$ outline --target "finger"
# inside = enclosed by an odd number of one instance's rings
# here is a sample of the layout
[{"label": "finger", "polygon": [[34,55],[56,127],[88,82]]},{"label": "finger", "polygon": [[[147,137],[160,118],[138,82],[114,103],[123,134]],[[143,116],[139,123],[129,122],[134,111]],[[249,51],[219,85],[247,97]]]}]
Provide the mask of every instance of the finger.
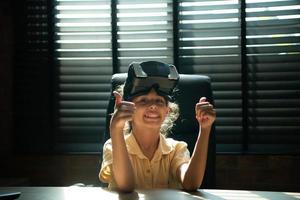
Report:
[{"label": "finger", "polygon": [[130,121],[132,121],[132,116],[127,116],[129,117],[124,117],[123,120],[127,122]]},{"label": "finger", "polygon": [[208,103],[203,104],[205,103],[198,103],[196,106],[196,115],[198,115],[202,113],[203,112],[213,110],[213,106],[207,102]]},{"label": "finger", "polygon": [[216,116],[216,110],[212,108],[213,109],[203,110],[200,111],[199,109],[197,114],[196,116],[196,120],[197,119],[201,121],[202,119],[215,118]]},{"label": "finger", "polygon": [[120,103],[117,109],[121,111],[134,111],[135,109],[135,105],[133,104],[126,103],[122,102],[124,103]]},{"label": "finger", "polygon": [[128,121],[132,121],[132,115],[128,115],[120,117],[121,120]]},{"label": "finger", "polygon": [[206,102],[207,101],[206,97],[201,97],[199,101],[200,102]]},{"label": "finger", "polygon": [[116,117],[121,120],[124,119],[128,118],[132,118],[133,114],[134,113],[129,111],[125,111],[121,113],[118,113]]},{"label": "finger", "polygon": [[115,105],[117,106],[121,103],[122,99],[122,98],[121,94],[116,91],[113,92],[115,99]]},{"label": "finger", "polygon": [[200,107],[209,105],[209,102],[200,102],[200,101],[196,104],[195,109],[196,116],[201,110],[200,109]]},{"label": "finger", "polygon": [[205,102],[201,103],[197,103],[196,105],[196,109],[203,111],[204,110],[209,110],[213,109],[213,105],[208,102]]},{"label": "finger", "polygon": [[117,109],[115,109],[114,114],[114,115],[118,115],[118,116],[129,113],[130,114],[132,115],[135,111],[135,108],[130,107],[126,107],[122,105],[119,105]]},{"label": "finger", "polygon": [[206,105],[209,107],[213,106],[212,105],[209,101],[208,102],[206,97],[201,97],[199,101],[196,105],[201,105],[199,106]]},{"label": "finger", "polygon": [[201,113],[201,117],[205,118],[203,119],[211,118],[215,118],[216,114],[217,113],[213,110],[209,110],[211,111],[203,111],[205,112]]},{"label": "finger", "polygon": [[116,126],[114,125],[121,126],[123,127],[126,121],[132,121],[133,115],[133,113],[126,113],[122,112],[124,113],[116,113],[112,116],[110,124],[112,125],[110,126]]},{"label": "finger", "polygon": [[125,124],[126,121],[132,121],[133,115],[132,113],[127,113],[121,112],[123,113],[114,113],[114,114],[111,119],[110,124],[110,128],[113,127],[119,127],[123,128]]}]

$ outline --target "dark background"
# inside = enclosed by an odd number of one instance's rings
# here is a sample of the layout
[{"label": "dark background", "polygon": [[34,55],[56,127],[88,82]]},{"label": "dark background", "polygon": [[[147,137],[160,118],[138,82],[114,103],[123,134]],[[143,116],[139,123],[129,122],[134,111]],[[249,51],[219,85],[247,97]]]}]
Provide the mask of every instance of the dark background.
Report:
[{"label": "dark background", "polygon": [[[50,69],[38,67],[44,63],[41,61],[33,66],[29,71],[21,68],[22,56],[18,55],[20,43],[20,34],[22,30],[20,15],[25,10],[22,10],[22,2],[16,2],[8,0],[2,0],[0,4],[0,113],[0,186],[68,186],[77,183],[83,183],[96,186],[100,185],[98,178],[98,173],[101,161],[100,155],[96,154],[61,154],[49,153],[49,147],[39,142],[42,140],[47,140],[50,147],[51,145],[52,120],[53,114],[51,110],[52,95],[50,91],[52,88],[51,75],[53,71]],[[223,189],[241,189],[295,191],[300,191],[300,164],[298,155],[244,155],[218,154],[216,158],[216,187]],[[33,153],[29,151],[21,151],[23,143],[34,143],[33,148],[43,149],[41,151]],[[22,73],[35,73],[35,79],[31,81],[22,79]],[[24,56],[34,59],[35,53]],[[44,64],[50,61],[46,59]],[[24,86],[20,91],[20,85]],[[22,37],[21,41],[25,41]]]}]

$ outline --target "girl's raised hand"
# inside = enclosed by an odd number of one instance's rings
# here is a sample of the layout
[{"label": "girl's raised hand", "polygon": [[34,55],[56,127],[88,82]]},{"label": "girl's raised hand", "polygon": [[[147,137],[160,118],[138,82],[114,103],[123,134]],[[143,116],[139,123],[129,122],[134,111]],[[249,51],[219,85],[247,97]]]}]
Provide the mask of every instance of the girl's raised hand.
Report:
[{"label": "girl's raised hand", "polygon": [[123,129],[125,125],[126,121],[130,121],[132,120],[132,116],[135,110],[135,104],[132,102],[126,101],[122,101],[122,95],[115,91],[113,93],[115,97],[115,110],[112,116],[110,123],[110,132],[113,133],[116,131],[118,132],[122,131],[123,133]]},{"label": "girl's raised hand", "polygon": [[210,128],[215,120],[216,116],[216,112],[212,104],[209,103],[206,99],[206,97],[201,97],[199,101],[196,105],[195,108],[196,118],[198,122],[200,127],[203,129]]}]

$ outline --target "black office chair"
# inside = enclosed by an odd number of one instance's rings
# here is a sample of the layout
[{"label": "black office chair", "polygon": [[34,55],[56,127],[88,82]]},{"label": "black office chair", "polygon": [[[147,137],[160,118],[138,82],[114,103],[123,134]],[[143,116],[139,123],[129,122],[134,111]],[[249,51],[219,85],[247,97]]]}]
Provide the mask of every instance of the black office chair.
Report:
[{"label": "black office chair", "polygon": [[[175,125],[168,136],[178,140],[185,141],[188,145],[188,149],[192,154],[194,147],[198,134],[198,123],[195,117],[195,104],[199,101],[200,97],[205,96],[210,103],[214,104],[213,100],[213,96],[211,86],[210,78],[207,76],[191,74],[180,74],[180,77],[178,85],[178,90],[175,95],[175,100],[179,105],[180,111],[180,115],[175,124]],[[216,155],[215,130],[214,125],[212,128],[212,132],[210,136],[207,163],[204,180],[200,188],[215,188],[215,161]],[[111,96],[107,110],[106,121],[106,125],[105,142],[109,137],[109,126],[111,115],[109,115],[113,112],[114,106],[114,97],[111,92]],[[127,76],[127,73],[119,73],[112,76],[112,91],[114,91],[117,86],[123,84]]]}]

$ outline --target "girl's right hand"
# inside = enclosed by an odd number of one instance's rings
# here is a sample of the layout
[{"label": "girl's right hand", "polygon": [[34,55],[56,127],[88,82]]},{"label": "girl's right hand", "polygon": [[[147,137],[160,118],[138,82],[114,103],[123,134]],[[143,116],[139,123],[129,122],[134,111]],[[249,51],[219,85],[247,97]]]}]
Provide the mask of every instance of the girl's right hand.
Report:
[{"label": "girl's right hand", "polygon": [[113,114],[112,115],[110,123],[110,131],[111,135],[113,133],[119,132],[123,133],[123,129],[127,121],[131,121],[132,120],[132,116],[136,108],[135,109],[135,104],[132,102],[126,101],[122,101],[122,97],[118,92],[114,91],[113,93],[115,97],[115,109]]}]

